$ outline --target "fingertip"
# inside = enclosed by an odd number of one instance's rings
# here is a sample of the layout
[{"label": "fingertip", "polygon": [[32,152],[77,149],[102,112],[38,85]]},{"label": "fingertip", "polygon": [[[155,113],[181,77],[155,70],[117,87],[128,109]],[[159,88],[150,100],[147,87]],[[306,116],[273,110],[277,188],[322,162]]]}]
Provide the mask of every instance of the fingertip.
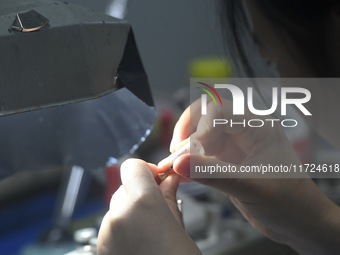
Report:
[{"label": "fingertip", "polygon": [[177,138],[173,137],[171,141],[169,149],[170,153],[174,153],[175,151],[175,145],[178,144],[179,140]]},{"label": "fingertip", "polygon": [[190,127],[192,123],[190,120],[190,115],[191,109],[190,111],[191,106],[189,106],[182,114],[178,120],[174,128],[173,135],[172,139],[170,143],[170,152],[173,153],[176,151],[176,146],[183,140],[189,137],[191,128]]},{"label": "fingertip", "polygon": [[182,137],[178,137],[172,140],[172,143],[170,145],[170,152],[172,153],[176,152],[179,148],[183,146],[183,144],[187,143],[189,138],[189,134],[187,135]]},{"label": "fingertip", "polygon": [[155,176],[159,173],[163,171],[162,170],[159,166],[152,163],[150,163],[146,162],[146,164],[149,168],[151,171],[153,175],[154,176]]},{"label": "fingertip", "polygon": [[166,170],[170,167],[171,167],[172,163],[172,162],[168,157],[166,158],[165,158],[158,163],[157,166],[160,170],[159,172],[162,172]]},{"label": "fingertip", "polygon": [[184,154],[175,159],[175,160],[173,163],[173,168],[174,170],[177,174],[186,178],[190,178],[190,155],[188,154]]},{"label": "fingertip", "polygon": [[114,210],[117,206],[119,206],[123,203],[126,198],[126,193],[124,188],[122,184],[111,197],[109,206],[110,210]]},{"label": "fingertip", "polygon": [[179,120],[175,126],[174,130],[173,131],[173,135],[170,144],[169,150],[171,153],[175,152],[177,144],[182,140],[185,135],[184,129],[183,131],[181,127],[180,128],[181,121]]},{"label": "fingertip", "polygon": [[154,164],[150,170],[150,166],[145,161],[138,159],[128,159],[122,163],[121,168],[121,177],[122,183],[127,193],[134,194],[138,195],[139,194],[147,189],[153,189],[157,186],[154,180],[154,173],[152,169],[157,168]]},{"label": "fingertip", "polygon": [[134,158],[130,158],[126,159],[121,165],[120,168],[121,174],[127,169],[131,168],[131,166],[141,165],[139,164],[141,164],[141,160]]}]

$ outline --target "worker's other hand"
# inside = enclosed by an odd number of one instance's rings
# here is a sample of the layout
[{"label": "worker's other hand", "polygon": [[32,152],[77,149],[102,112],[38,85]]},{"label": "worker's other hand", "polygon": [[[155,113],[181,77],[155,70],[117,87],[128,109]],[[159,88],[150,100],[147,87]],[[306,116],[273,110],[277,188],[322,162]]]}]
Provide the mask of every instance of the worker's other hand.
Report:
[{"label": "worker's other hand", "polygon": [[[340,248],[336,240],[340,230],[340,222],[334,223],[334,219],[339,219],[339,209],[321,193],[311,180],[307,178],[293,179],[278,179],[224,178],[195,179],[193,180],[214,187],[228,194],[234,204],[251,224],[268,237],[279,242],[287,244],[303,254],[331,254],[335,247]],[[212,102],[208,104],[207,115],[200,115],[200,101],[198,100],[191,105],[182,115],[175,127],[170,150],[174,152],[180,146],[182,141],[189,137],[194,138],[202,144],[205,150],[205,156],[197,155],[181,155],[174,163],[174,169],[178,174],[190,179],[190,166],[222,166],[235,165],[238,170],[241,165],[269,165],[275,166],[284,165],[300,165],[299,160],[289,142],[279,126],[272,127],[268,124],[260,128],[247,128],[239,124],[232,127],[228,125],[220,125],[214,128],[212,126],[212,119],[233,119],[240,122],[244,119],[259,119],[261,116],[253,116],[249,114],[244,116],[233,116],[231,102],[224,100],[222,109],[218,109]],[[225,173],[225,177],[232,177]],[[333,226],[337,224],[338,230]]]},{"label": "worker's other hand", "polygon": [[122,164],[121,171],[122,186],[116,191],[112,197],[110,204],[110,208],[104,218],[99,232],[98,241],[98,255],[129,255],[133,254],[146,255],[174,255],[200,254],[200,252],[195,244],[185,232],[182,225],[182,218],[177,206],[176,195],[179,179],[176,174],[170,176],[158,186],[155,181],[154,178],[158,170],[156,166],[137,159],[129,159]]}]

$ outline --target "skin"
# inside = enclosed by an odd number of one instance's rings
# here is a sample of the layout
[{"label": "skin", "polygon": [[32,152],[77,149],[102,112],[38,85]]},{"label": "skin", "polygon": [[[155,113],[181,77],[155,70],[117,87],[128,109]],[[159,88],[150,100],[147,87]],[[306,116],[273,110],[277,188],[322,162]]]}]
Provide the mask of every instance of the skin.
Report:
[{"label": "skin", "polygon": [[122,164],[121,171],[122,186],[113,194],[110,204],[110,208],[103,220],[98,237],[98,255],[107,255],[118,254],[122,255],[141,254],[175,254],[184,255],[191,254],[195,255],[200,253],[195,244],[186,233],[183,228],[181,215],[177,207],[176,198],[176,193],[179,181],[179,176],[173,175],[167,178],[159,187],[155,181],[155,176],[159,169],[156,166],[137,159],[129,159]]},{"label": "skin", "polygon": [[[292,179],[252,179],[220,178],[218,179],[195,179],[194,181],[200,182],[218,189],[225,193],[244,216],[252,225],[265,235],[275,241],[289,245],[301,254],[337,254],[339,250],[338,237],[340,233],[340,211],[338,207],[322,194],[312,181],[308,178]],[[208,115],[200,117],[200,102],[198,101],[183,113],[175,128],[172,143],[172,150],[176,151],[176,146],[189,136],[201,142],[206,151],[205,156],[193,155],[183,155],[174,162],[174,169],[180,175],[190,179],[190,166],[200,165],[205,166],[218,164],[222,166],[232,164],[237,166],[244,165],[255,165],[259,163],[277,165],[300,164],[295,152],[280,128],[249,129],[241,127],[235,128],[224,127],[217,129],[208,128],[212,118],[228,118],[232,116],[230,110],[230,102],[223,102],[224,109],[218,112],[212,103],[208,105]],[[248,115],[249,120],[255,116]],[[161,164],[167,164],[165,159]]]},{"label": "skin", "polygon": [[[321,193],[309,178],[291,179],[255,179],[221,178],[219,179],[191,179],[218,189],[226,194],[249,222],[262,233],[275,241],[289,245],[301,254],[337,254],[340,249],[339,239],[340,233],[340,208]],[[98,255],[120,254],[201,254],[194,243],[188,236],[183,229],[175,201],[175,195],[179,181],[176,175],[169,177],[159,187],[154,180],[155,173],[164,171],[171,163],[165,159],[157,166],[138,160],[130,160],[122,166],[121,171],[123,185],[112,197],[110,208],[103,221],[99,235]],[[235,128],[222,127],[213,130],[209,128],[212,118],[231,118],[230,102],[224,101],[223,105],[224,109],[219,112],[212,104],[208,104],[208,113],[205,117],[199,114],[199,102],[194,103],[183,113],[175,127],[170,149],[174,153],[188,137],[197,139],[204,147],[206,152],[205,156],[185,154],[174,161],[174,171],[185,179],[190,179],[190,163],[194,165],[208,166],[214,164],[239,166],[245,164],[267,163],[274,164],[300,164],[299,160],[280,127],[251,130],[239,127]],[[254,26],[254,33],[261,47],[261,51],[268,61],[276,61],[281,77],[314,77],[315,66],[304,59],[293,39],[287,34],[278,33],[279,29],[268,21],[254,0],[248,0],[247,4]],[[338,116],[334,102],[339,102],[333,89],[328,90],[319,86],[310,87],[312,95],[322,92],[327,101],[313,100],[316,104],[309,106],[313,115],[312,125],[322,134],[336,145],[340,145],[340,139],[338,133],[340,122],[332,119],[331,124],[324,111],[329,116]],[[340,69],[340,29],[339,8],[334,8],[324,26],[324,40],[327,63],[330,74],[338,74]],[[249,113],[245,118],[254,118]],[[285,36],[285,44],[281,41]],[[323,108],[320,112],[320,104]]]}]

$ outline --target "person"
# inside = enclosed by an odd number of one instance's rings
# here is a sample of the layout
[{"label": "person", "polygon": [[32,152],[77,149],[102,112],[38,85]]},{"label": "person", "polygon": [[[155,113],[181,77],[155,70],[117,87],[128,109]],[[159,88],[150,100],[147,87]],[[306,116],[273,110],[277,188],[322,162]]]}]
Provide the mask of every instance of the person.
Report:
[{"label": "person", "polygon": [[[263,163],[280,164],[300,164],[300,160],[280,127],[271,128],[249,129],[243,127],[210,129],[207,124],[212,116],[227,118],[231,104],[227,102],[223,104],[223,111],[216,111],[212,103],[208,104],[208,115],[195,114],[200,112],[200,104],[197,100],[182,114],[175,127],[169,151],[174,152],[189,137],[194,138],[204,146],[206,152],[204,156],[185,154],[175,160],[173,167],[176,174],[170,176],[158,186],[154,179],[157,173],[164,170],[165,164],[155,165],[136,159],[127,160],[121,167],[122,185],[112,197],[110,209],[104,218],[99,234],[98,247],[98,255],[121,254],[200,254],[199,249],[184,231],[179,212],[176,205],[176,192],[180,178],[190,178],[190,163],[194,165],[208,166],[217,163],[221,165],[235,164],[234,165]],[[338,77],[340,66],[340,1],[322,0],[245,0],[222,0],[221,4],[222,20],[227,32],[227,43],[233,58],[240,60],[236,65],[243,74],[257,78],[263,70],[257,70],[247,48],[250,41],[256,43],[267,62],[275,62],[281,77]],[[323,194],[310,178],[262,179],[235,178],[219,179],[190,179],[205,184],[224,192],[249,222],[263,234],[273,240],[290,246],[300,254],[340,254],[340,208]],[[328,101],[323,105],[317,100],[318,104],[310,107],[316,109],[311,126],[315,127],[322,135],[336,146],[340,146],[339,129],[339,121],[326,118],[332,115],[337,117],[335,104],[338,88],[329,89],[324,87],[314,86],[311,93],[324,92]],[[253,117],[249,113],[246,118]]]}]

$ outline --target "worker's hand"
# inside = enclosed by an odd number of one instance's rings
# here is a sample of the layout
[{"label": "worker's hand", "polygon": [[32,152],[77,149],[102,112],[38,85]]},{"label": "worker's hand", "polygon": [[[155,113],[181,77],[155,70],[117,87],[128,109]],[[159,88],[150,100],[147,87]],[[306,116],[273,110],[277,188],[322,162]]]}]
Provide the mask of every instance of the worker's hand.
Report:
[{"label": "worker's hand", "polygon": [[153,178],[159,169],[155,166],[136,159],[131,159],[124,162],[121,167],[121,173],[122,185],[115,193],[112,197],[110,204],[110,208],[103,220],[100,230],[98,240],[98,254],[101,255],[129,255],[133,254],[146,255],[174,255],[200,254],[200,252],[195,244],[185,232],[182,225],[181,215],[178,209],[176,199],[176,194],[179,178],[176,174],[170,176],[158,186]]},{"label": "worker's hand", "polygon": [[[321,193],[311,180],[307,178],[293,179],[278,179],[224,178],[219,177],[215,179],[208,178],[204,179],[198,178],[193,180],[214,187],[224,192],[230,196],[231,200],[249,222],[265,235],[276,241],[290,245],[302,254],[336,254],[340,249],[338,242],[340,228],[339,209]],[[200,101],[196,101],[183,113],[175,127],[170,151],[174,152],[180,146],[182,141],[190,136],[200,142],[205,149],[205,156],[197,155],[182,155],[174,163],[174,169],[178,174],[190,179],[190,166],[222,166],[235,165],[238,170],[241,165],[296,165],[300,164],[297,156],[279,126],[272,127],[268,125],[260,128],[246,128],[241,125],[235,125],[231,127],[227,125],[221,125],[215,128],[212,127],[212,119],[233,119],[238,122],[242,119],[259,119],[259,115],[255,117],[249,114],[241,117],[233,116],[231,102],[223,101],[223,109],[217,109],[213,103],[208,104],[208,114],[202,116],[200,112]],[[223,177],[230,177],[225,173]],[[334,222],[334,218],[339,220]]]}]

